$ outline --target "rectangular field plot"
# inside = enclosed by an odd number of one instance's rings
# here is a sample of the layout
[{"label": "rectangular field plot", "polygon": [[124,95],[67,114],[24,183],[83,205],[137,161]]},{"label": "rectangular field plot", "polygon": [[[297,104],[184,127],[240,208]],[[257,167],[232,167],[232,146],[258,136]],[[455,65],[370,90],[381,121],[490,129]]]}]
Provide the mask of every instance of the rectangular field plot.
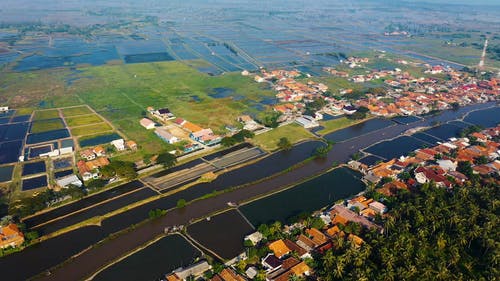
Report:
[{"label": "rectangular field plot", "polygon": [[80,146],[84,147],[91,146],[96,146],[96,145],[108,143],[114,140],[119,139],[122,137],[116,133],[112,133],[110,134],[105,134],[97,136],[91,137],[87,137],[79,140]]},{"label": "rectangular field plot", "polygon": [[39,120],[50,119],[59,118],[59,114],[58,110],[54,109],[55,110],[48,110],[40,111],[36,111],[34,115],[33,120]]},{"label": "rectangular field plot", "polygon": [[85,126],[78,127],[71,129],[72,134],[76,136],[82,136],[105,132],[110,131],[112,130],[111,126],[105,123],[100,123],[102,124],[96,124]]},{"label": "rectangular field plot", "polygon": [[48,119],[36,121],[32,122],[32,124],[30,132],[33,133],[38,133],[50,131],[55,130],[62,129],[66,128],[61,118],[56,118],[54,119]]},{"label": "rectangular field plot", "polygon": [[0,182],[6,182],[11,180],[12,179],[12,175],[14,167],[15,166],[3,166],[5,167],[0,167]]},{"label": "rectangular field plot", "polygon": [[68,126],[72,127],[95,124],[104,122],[104,120],[99,117],[100,116],[93,114],[89,114],[91,115],[86,115],[82,116],[65,118]]},{"label": "rectangular field plot", "polygon": [[87,114],[91,114],[93,112],[86,106],[83,106],[79,107],[74,107],[62,109],[62,114],[63,112],[64,117],[69,117],[74,116]]},{"label": "rectangular field plot", "polygon": [[25,175],[29,175],[41,173],[46,171],[46,167],[45,162],[41,161],[41,162],[28,163],[24,164],[23,169],[22,175],[25,176]]},{"label": "rectangular field plot", "polygon": [[22,182],[22,190],[25,191],[39,188],[47,186],[47,176],[45,175],[42,176],[28,179],[24,179]]},{"label": "rectangular field plot", "polygon": [[58,139],[66,138],[70,136],[68,130],[66,129],[60,129],[58,130],[48,131],[46,132],[29,134],[26,143],[28,144],[32,144],[46,142]]}]

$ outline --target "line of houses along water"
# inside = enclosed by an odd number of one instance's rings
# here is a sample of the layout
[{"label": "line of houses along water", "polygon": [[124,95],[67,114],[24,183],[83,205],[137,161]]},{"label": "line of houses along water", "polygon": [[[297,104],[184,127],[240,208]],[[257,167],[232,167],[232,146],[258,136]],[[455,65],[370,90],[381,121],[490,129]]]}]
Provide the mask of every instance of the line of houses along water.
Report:
[{"label": "line of houses along water", "polygon": [[[230,259],[243,251],[243,242],[244,236],[263,223],[278,221],[285,223],[289,222],[302,213],[318,210],[335,202],[357,194],[365,189],[365,184],[360,180],[361,174],[347,168],[339,168],[289,189],[238,207],[239,211],[230,211],[217,216],[197,223],[188,228],[188,234],[208,249],[226,259]],[[135,280],[134,278],[147,274],[151,280],[158,279],[174,269],[184,266],[202,255],[180,236],[167,236],[143,250],[123,260],[100,273],[95,280],[105,280],[103,277],[122,280]],[[416,121],[411,127],[424,126],[431,126],[465,117],[463,121],[468,125],[473,124],[485,127],[492,126],[499,122],[500,108],[493,103],[475,105],[448,111]],[[360,135],[376,131],[383,133],[384,128],[397,125],[387,123],[386,120],[375,119],[361,125],[357,125],[332,134],[327,138],[342,142]],[[447,137],[454,137],[444,125],[438,125],[434,131]],[[162,251],[164,244],[186,245],[180,248],[173,246],[176,251]],[[386,154],[391,148],[386,146],[375,153]],[[415,148],[401,149],[401,154],[405,154]],[[316,163],[316,166],[331,165],[331,163]],[[407,128],[401,125],[401,130]],[[231,230],[227,228],[240,228]]]}]

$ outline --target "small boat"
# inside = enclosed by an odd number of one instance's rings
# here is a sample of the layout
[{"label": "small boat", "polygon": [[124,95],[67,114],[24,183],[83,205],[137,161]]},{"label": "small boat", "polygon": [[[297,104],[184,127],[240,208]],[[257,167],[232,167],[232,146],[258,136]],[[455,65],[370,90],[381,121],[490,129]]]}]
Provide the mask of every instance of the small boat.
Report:
[{"label": "small boat", "polygon": [[238,205],[236,203],[232,202],[227,202],[227,205],[231,207],[237,207]]}]

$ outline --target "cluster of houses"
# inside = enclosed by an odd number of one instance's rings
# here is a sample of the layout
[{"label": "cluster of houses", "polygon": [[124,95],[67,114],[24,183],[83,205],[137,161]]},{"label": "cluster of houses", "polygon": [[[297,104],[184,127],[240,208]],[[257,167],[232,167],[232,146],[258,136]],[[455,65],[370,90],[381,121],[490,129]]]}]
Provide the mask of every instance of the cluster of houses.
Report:
[{"label": "cluster of houses", "polygon": [[[96,146],[96,147],[87,149],[80,151],[80,156],[81,160],[78,161],[77,164],[78,171],[83,181],[86,181],[94,179],[99,179],[100,177],[99,169],[110,164],[110,163],[107,157],[106,150],[103,146]],[[137,145],[135,141],[130,140],[125,142],[123,139],[118,139],[110,142],[111,145],[118,151],[123,151],[128,149],[133,150],[137,149]],[[67,177],[69,178],[64,178],[64,182],[69,182],[71,178]]]},{"label": "cluster of houses", "polygon": [[23,233],[19,229],[17,225],[13,223],[10,223],[5,226],[0,226],[0,249],[2,249],[10,247],[17,247],[21,246],[24,242],[24,237]]},{"label": "cluster of houses", "polygon": [[[163,280],[168,281],[178,281],[195,280],[200,277],[206,272],[213,268],[204,260],[184,268],[179,268],[175,270],[171,273],[166,275]],[[213,275],[214,276],[208,280],[212,281],[246,281],[246,279],[241,275],[237,273],[231,268],[228,267],[223,269],[219,272]]]},{"label": "cluster of houses", "polygon": [[406,72],[402,72],[398,69],[391,71],[375,71],[370,74],[352,77],[352,81],[357,82],[364,82],[373,79],[384,79],[384,83],[388,86],[388,92],[384,95],[377,95],[369,94],[364,98],[358,100],[355,104],[356,107],[366,106],[373,115],[388,117],[398,115],[415,115],[424,114],[434,110],[442,110],[451,108],[455,105],[465,105],[475,103],[480,103],[494,100],[500,95],[500,88],[499,79],[493,78],[483,81],[452,69],[443,67],[438,65],[429,68],[427,72],[432,74],[445,73],[450,77],[450,80],[439,80],[431,77],[423,78],[425,77],[415,78]]},{"label": "cluster of houses", "polygon": [[[430,148],[424,148],[416,150],[411,156],[405,156],[376,164],[370,167],[356,161],[352,161],[348,164],[352,167],[356,168],[365,174],[364,179],[374,183],[378,183],[385,178],[393,179],[382,185],[378,192],[389,196],[395,193],[399,189],[408,189],[417,185],[432,182],[441,187],[446,188],[452,188],[453,186],[460,185],[469,180],[468,176],[458,170],[459,162],[470,162],[473,173],[483,176],[494,175],[500,175],[500,142],[497,141],[500,136],[500,126],[482,131],[470,134],[468,138],[453,138],[446,142],[442,143]],[[404,180],[399,177],[402,172],[407,172],[412,176]],[[500,186],[500,181],[491,176],[488,180],[495,181]]]},{"label": "cluster of houses", "polygon": [[262,76],[256,75],[254,79],[258,82],[267,82],[272,83],[273,87],[277,92],[276,97],[280,102],[299,102],[303,100],[312,100],[321,96],[328,90],[327,86],[321,83],[317,83],[309,80],[306,84],[297,81],[294,79],[303,75],[298,70],[279,70],[267,71],[263,69],[261,71]]},{"label": "cluster of houses", "polygon": [[349,68],[363,67],[362,63],[367,63],[369,62],[369,58],[363,57],[358,57],[350,56],[352,57],[348,57],[346,60],[340,61],[343,63],[349,66]]},{"label": "cluster of houses", "polygon": [[200,149],[202,145],[211,146],[217,144],[222,140],[221,136],[216,134],[209,128],[203,128],[193,123],[183,119],[175,117],[168,108],[164,108],[156,110],[152,107],[148,107],[148,112],[155,118],[163,122],[164,123],[169,120],[172,122],[169,126],[157,126],[155,122],[148,118],[142,118],[139,122],[141,126],[148,130],[154,129],[157,136],[164,141],[170,144],[174,144],[183,141],[187,141],[185,134],[179,134],[175,132],[178,130],[172,130],[171,126],[175,126],[188,134],[190,140],[187,145],[183,145],[183,152],[186,153]]},{"label": "cluster of houses", "polygon": [[[293,239],[282,239],[266,242],[270,253],[261,259],[261,267],[266,271],[266,280],[273,281],[284,281],[288,280],[293,276],[299,277],[312,276],[315,274],[305,261],[312,258],[317,254],[321,255],[327,250],[335,247],[335,243],[340,239],[344,239],[351,242],[356,247],[361,246],[364,242],[362,238],[352,233],[346,234],[342,229],[350,223],[356,223],[367,229],[374,229],[380,232],[383,231],[382,227],[373,222],[374,218],[378,215],[383,216],[387,211],[387,207],[383,204],[372,199],[368,199],[362,196],[359,196],[342,204],[335,205],[330,209],[319,214],[319,218],[325,223],[325,227],[321,229],[313,228],[315,227],[307,228],[302,223],[297,223],[290,226],[286,226],[284,231],[289,233],[293,230],[300,229],[300,234]],[[255,232],[245,237],[245,239],[255,245],[262,243],[264,236],[259,232]],[[248,275],[249,272],[257,272],[252,267],[247,270],[247,277],[252,278],[255,276]]]}]

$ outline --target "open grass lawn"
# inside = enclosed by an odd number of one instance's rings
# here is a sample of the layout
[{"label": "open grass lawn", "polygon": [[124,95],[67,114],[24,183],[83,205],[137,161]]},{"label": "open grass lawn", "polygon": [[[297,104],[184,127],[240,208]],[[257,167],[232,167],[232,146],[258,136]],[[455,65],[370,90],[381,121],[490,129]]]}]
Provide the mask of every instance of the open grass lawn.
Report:
[{"label": "open grass lawn", "polygon": [[94,114],[90,114],[90,115],[79,116],[75,117],[71,117],[65,118],[66,121],[69,127],[74,127],[78,126],[95,124],[105,122],[99,116]]},{"label": "open grass lawn", "polygon": [[86,106],[81,106],[79,107],[74,107],[62,109],[62,110],[64,117],[69,117],[74,116],[87,114],[91,114],[93,112]]},{"label": "open grass lawn", "polygon": [[41,120],[48,119],[59,118],[59,114],[58,110],[54,109],[53,110],[49,110],[35,111],[35,113],[33,119],[34,120]]},{"label": "open grass lawn", "polygon": [[91,125],[78,127],[71,129],[71,133],[75,136],[82,136],[91,135],[108,131],[111,131],[112,129],[108,124],[104,123],[98,123],[100,124],[95,124]]},{"label": "open grass lawn", "polygon": [[269,151],[275,150],[279,147],[277,145],[281,137],[287,137],[291,143],[296,143],[302,140],[314,138],[314,135],[304,128],[297,124],[294,123],[280,127],[274,129],[265,133],[255,136],[252,140],[253,143]]},{"label": "open grass lawn", "polygon": [[47,120],[41,120],[32,122],[31,133],[38,133],[43,132],[65,128],[65,127],[61,119],[49,119]]},{"label": "open grass lawn", "polygon": [[343,128],[347,127],[367,120],[368,119],[358,120],[354,120],[344,117],[341,118],[332,120],[324,121],[320,121],[320,125],[324,127],[325,128],[317,132],[320,135],[324,135]]}]

